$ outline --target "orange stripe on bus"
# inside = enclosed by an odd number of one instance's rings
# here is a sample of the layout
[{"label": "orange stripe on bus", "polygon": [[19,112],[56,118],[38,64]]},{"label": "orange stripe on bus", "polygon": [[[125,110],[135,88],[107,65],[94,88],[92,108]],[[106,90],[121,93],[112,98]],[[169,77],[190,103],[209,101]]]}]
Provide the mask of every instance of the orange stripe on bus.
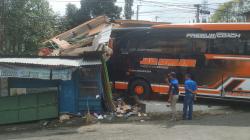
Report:
[{"label": "orange stripe on bus", "polygon": [[161,86],[155,85],[151,85],[152,90],[153,92],[162,93],[168,93],[169,87],[167,86]]},{"label": "orange stripe on bus", "polygon": [[194,29],[198,29],[206,31],[216,30],[217,31],[227,30],[230,31],[246,31],[250,30],[250,24],[234,24],[236,23],[232,24],[228,23],[229,24],[212,23],[208,23],[204,24],[166,24],[156,25],[151,28],[155,28],[163,29],[168,28],[181,28]]},{"label": "orange stripe on bus", "polygon": [[140,64],[145,65],[157,65],[158,63],[158,59],[156,58],[142,58],[144,59],[140,61]]},{"label": "orange stripe on bus", "polygon": [[[168,94],[169,86],[165,85],[151,85],[152,91],[156,93],[164,93]],[[115,82],[115,89],[121,90],[125,90],[128,89],[128,83],[126,82]],[[202,89],[198,89],[197,92],[197,94],[219,94],[222,92],[220,91],[210,90]],[[185,93],[185,91],[184,87],[180,87],[179,90],[179,91],[183,93],[184,91]]]},{"label": "orange stripe on bus", "polygon": [[124,82],[115,82],[115,87],[114,85],[115,89],[121,90],[125,90],[128,89],[128,83]]},{"label": "orange stripe on bus", "polygon": [[[165,86],[159,86],[161,85],[157,86],[159,85],[153,85],[152,87],[152,91],[158,93],[168,93],[169,87]],[[197,92],[197,94],[201,93],[208,94],[220,94],[220,91],[208,90],[202,89],[198,89]],[[181,92],[185,92],[185,89],[182,87],[180,87],[179,91]]]},{"label": "orange stripe on bus", "polygon": [[146,65],[152,65],[167,66],[173,66],[188,67],[195,67],[196,63],[196,60],[192,59],[165,59],[149,58],[143,58],[143,60],[139,62],[141,63],[139,64]]},{"label": "orange stripe on bus", "polygon": [[250,57],[245,55],[228,55],[214,54],[205,54],[206,59],[211,60],[250,60]]},{"label": "orange stripe on bus", "polygon": [[214,91],[210,90],[198,89],[197,92],[197,94],[203,93],[210,94],[220,94],[222,92],[220,91],[216,91],[212,90]]},{"label": "orange stripe on bus", "polygon": [[179,60],[177,59],[160,59],[158,64],[162,66],[177,66],[179,64]]},{"label": "orange stripe on bus", "polygon": [[196,60],[188,59],[180,59],[179,66],[186,67],[195,67],[196,65]]}]

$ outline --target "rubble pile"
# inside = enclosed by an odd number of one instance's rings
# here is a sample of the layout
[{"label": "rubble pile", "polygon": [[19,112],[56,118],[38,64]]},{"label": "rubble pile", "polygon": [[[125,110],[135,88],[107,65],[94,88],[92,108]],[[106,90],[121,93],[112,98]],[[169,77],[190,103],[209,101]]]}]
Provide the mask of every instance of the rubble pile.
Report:
[{"label": "rubble pile", "polygon": [[45,48],[41,48],[38,54],[40,56],[79,56],[85,52],[96,51],[103,51],[103,49],[98,49],[98,45],[102,44],[102,43],[107,45],[111,32],[112,25],[109,21],[108,17],[104,16],[100,16],[96,18],[95,18],[80,25],[63,33],[58,35],[43,43]]},{"label": "rubble pile", "polygon": [[115,103],[116,105],[116,109],[115,113],[116,117],[120,117],[119,118],[123,117],[127,118],[131,116],[145,117],[148,115],[146,114],[145,113],[145,109],[142,108],[145,108],[145,105],[141,103],[135,103],[133,106],[131,105],[126,104],[120,97]]},{"label": "rubble pile", "polygon": [[[111,21],[107,16],[101,16],[94,18],[74,28],[60,34],[48,40],[43,43],[44,47],[39,50],[38,55],[41,56],[79,56],[85,52],[94,51],[101,51],[110,55],[111,50],[107,47],[110,37],[112,29],[124,28],[137,27],[149,27],[155,25],[163,24],[167,24],[169,23],[158,22],[154,22],[139,20],[115,20]],[[100,48],[101,43],[102,44],[106,44],[105,45]],[[102,48],[105,47],[107,48]]]},{"label": "rubble pile", "polygon": [[126,121],[128,118],[132,117],[133,120],[137,120],[141,122],[144,122],[145,117],[149,117],[148,116],[145,112],[145,104],[144,104],[139,101],[135,99],[128,100],[134,102],[131,104],[126,103],[123,98],[119,98],[114,101],[115,108],[115,112],[95,113],[97,112],[88,112],[84,115],[78,115],[78,116],[71,114],[61,114],[58,122],[62,124],[68,123],[70,122],[74,122],[74,119],[79,118],[81,118],[82,121],[81,124],[90,124],[95,123],[99,121],[104,122],[108,121],[109,122],[113,122],[117,121],[122,120]]}]

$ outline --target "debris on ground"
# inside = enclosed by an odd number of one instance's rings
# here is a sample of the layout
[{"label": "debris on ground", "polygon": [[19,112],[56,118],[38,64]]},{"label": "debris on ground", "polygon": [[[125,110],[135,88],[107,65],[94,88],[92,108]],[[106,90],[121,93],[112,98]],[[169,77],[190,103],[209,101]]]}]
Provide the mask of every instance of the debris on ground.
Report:
[{"label": "debris on ground", "polygon": [[141,123],[145,122],[145,120],[140,120]]},{"label": "debris on ground", "polygon": [[142,103],[135,99],[134,101],[135,101],[132,105],[128,105],[122,98],[118,98],[115,102],[116,108],[116,112],[115,110],[116,117],[120,117],[119,118],[123,117],[127,118],[131,116],[133,116],[144,117],[148,115],[146,114],[145,113],[145,104]]},{"label": "debris on ground", "polygon": [[44,121],[42,124],[43,128],[44,127],[48,126],[49,122],[50,121]]},{"label": "debris on ground", "polygon": [[60,123],[62,123],[66,121],[66,120],[70,120],[70,115],[66,114],[62,114],[64,115],[60,115],[59,120]]},{"label": "debris on ground", "polygon": [[85,119],[85,122],[88,126],[88,124],[92,124],[96,122],[96,117],[88,112],[83,118]]}]

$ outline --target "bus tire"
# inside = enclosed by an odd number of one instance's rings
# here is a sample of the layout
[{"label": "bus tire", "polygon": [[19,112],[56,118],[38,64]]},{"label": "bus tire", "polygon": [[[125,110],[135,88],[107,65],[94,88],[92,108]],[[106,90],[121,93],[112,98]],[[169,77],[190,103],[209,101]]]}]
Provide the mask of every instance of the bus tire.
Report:
[{"label": "bus tire", "polygon": [[145,95],[149,95],[151,92],[151,88],[149,84],[144,80],[139,79],[137,80],[132,81],[132,82],[129,87],[129,93],[131,96],[135,96],[136,95],[140,98],[142,98],[140,99],[144,98]]}]

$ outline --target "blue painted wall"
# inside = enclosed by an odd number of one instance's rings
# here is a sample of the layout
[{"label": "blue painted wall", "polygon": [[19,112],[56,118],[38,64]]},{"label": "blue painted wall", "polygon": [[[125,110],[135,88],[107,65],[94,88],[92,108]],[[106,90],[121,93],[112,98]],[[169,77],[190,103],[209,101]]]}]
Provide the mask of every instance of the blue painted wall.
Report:
[{"label": "blue painted wall", "polygon": [[75,82],[76,81],[71,80],[69,81],[63,81],[59,82],[61,83],[59,87],[59,112],[62,113],[72,113],[74,114],[78,112],[76,100],[77,99],[76,95],[77,97],[76,88],[77,88]]},{"label": "blue painted wall", "polygon": [[[32,79],[10,78],[9,81],[9,88],[35,88],[54,87],[58,87],[59,92],[58,96],[59,104],[59,112],[62,113],[73,113],[71,114],[85,113],[88,111],[88,107],[91,112],[101,112],[103,111],[102,102],[103,91],[101,73],[101,66],[93,66],[89,68],[91,68],[95,69],[95,73],[90,78],[87,76],[80,77],[79,71],[74,72],[72,76],[72,80],[65,81],[53,80],[46,80]],[[81,84],[90,83],[92,82],[96,83],[96,84],[98,88],[98,92],[91,94],[83,92],[80,96],[80,89],[79,85]],[[96,95],[100,95],[100,98],[96,99]]]}]

